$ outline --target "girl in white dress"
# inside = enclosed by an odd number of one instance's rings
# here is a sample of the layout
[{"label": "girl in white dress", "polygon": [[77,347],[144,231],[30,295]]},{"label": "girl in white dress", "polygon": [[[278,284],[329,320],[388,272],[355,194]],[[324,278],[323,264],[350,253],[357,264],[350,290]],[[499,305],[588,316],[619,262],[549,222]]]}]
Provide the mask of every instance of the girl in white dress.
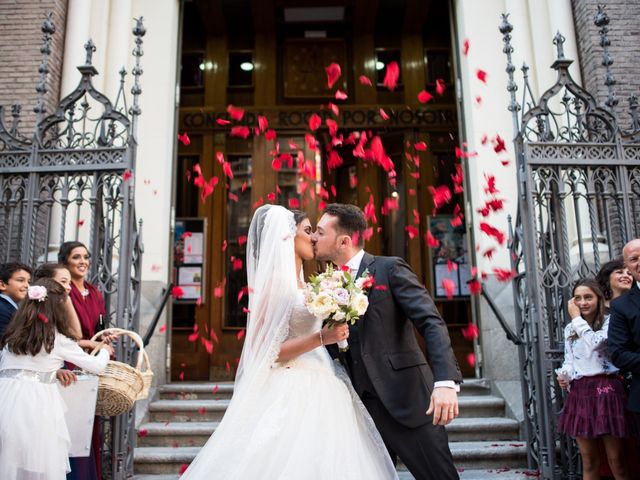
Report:
[{"label": "girl in white dress", "polygon": [[68,454],[70,439],[64,416],[65,406],[56,384],[56,372],[66,360],[92,373],[98,374],[103,371],[109,359],[111,347],[107,344],[95,357],[85,353],[70,337],[72,333],[65,312],[66,293],[64,287],[54,280],[42,278],[29,288],[27,297],[21,304],[0,343],[1,352],[0,363],[0,474],[1,480],[64,480],[69,469]]},{"label": "girl in white dress", "polygon": [[324,347],[348,336],[346,327],[322,328],[322,322],[309,313],[304,303],[302,262],[313,258],[310,223],[304,214],[294,213],[280,206],[266,205],[256,210],[249,229],[247,260],[248,283],[250,292],[247,331],[236,379],[233,398],[220,425],[183,475],[180,480],[206,480],[213,479],[236,480],[388,480],[397,478],[396,470],[372,421],[353,390],[345,373],[338,370]]}]

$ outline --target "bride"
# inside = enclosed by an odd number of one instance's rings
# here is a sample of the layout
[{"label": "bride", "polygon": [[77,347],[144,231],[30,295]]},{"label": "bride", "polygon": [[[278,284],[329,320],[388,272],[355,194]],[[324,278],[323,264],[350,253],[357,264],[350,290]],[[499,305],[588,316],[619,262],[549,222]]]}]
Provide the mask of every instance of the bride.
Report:
[{"label": "bride", "polygon": [[222,422],[180,479],[307,480],[380,480],[397,479],[396,470],[372,421],[353,390],[345,373],[336,368],[324,347],[348,336],[347,327],[321,328],[321,322],[309,313],[304,303],[302,262],[313,258],[310,222],[303,212],[294,213],[280,206],[266,205],[256,210],[249,229],[247,264],[249,290],[249,314],[245,341],[237,373],[233,396]]}]

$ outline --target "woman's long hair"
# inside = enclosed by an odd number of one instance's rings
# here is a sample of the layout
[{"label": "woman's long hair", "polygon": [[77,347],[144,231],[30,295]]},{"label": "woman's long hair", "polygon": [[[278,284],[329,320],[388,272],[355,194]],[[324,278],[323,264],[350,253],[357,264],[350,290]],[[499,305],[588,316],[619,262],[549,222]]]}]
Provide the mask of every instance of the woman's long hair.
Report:
[{"label": "woman's long hair", "polygon": [[595,277],[600,286],[605,299],[607,300],[611,300],[613,296],[613,292],[610,285],[610,276],[614,271],[625,268],[624,264],[624,260],[621,258],[617,258],[606,263],[602,265],[599,271]]},{"label": "woman's long hair", "polygon": [[73,339],[73,335],[69,326],[65,310],[65,304],[67,297],[64,287],[54,280],[47,278],[41,278],[31,285],[46,287],[47,295],[43,301],[31,300],[28,296],[23,300],[9,325],[5,334],[0,341],[0,348],[7,347],[9,351],[17,355],[36,355],[44,348],[47,353],[51,352],[54,346],[56,331]]},{"label": "woman's long hair", "polygon": [[588,288],[594,292],[598,300],[596,313],[592,320],[585,319],[594,331],[600,330],[604,324],[605,318],[605,298],[599,283],[594,278],[586,278],[577,281],[572,290],[572,296],[575,296],[575,292],[577,288],[582,286]]}]

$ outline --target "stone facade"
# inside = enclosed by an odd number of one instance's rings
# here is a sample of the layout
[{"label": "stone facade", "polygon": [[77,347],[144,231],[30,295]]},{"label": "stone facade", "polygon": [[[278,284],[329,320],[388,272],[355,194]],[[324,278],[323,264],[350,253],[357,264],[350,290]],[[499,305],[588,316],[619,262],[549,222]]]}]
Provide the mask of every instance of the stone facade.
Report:
[{"label": "stone facade", "polygon": [[602,64],[603,56],[603,49],[600,45],[599,29],[594,23],[594,17],[599,3],[605,3],[605,10],[610,20],[608,37],[611,43],[609,50],[614,62],[610,67],[616,81],[614,89],[619,102],[615,110],[622,126],[627,129],[630,125],[630,117],[628,113],[628,99],[631,94],[640,95],[640,64],[638,60],[638,45],[640,45],[640,3],[636,0],[581,0],[572,0],[576,34],[584,87],[602,103],[606,102],[608,90],[604,83],[606,70]]},{"label": "stone facade", "polygon": [[59,99],[64,47],[67,6],[67,0],[2,0],[0,4],[0,64],[0,105],[20,104],[22,108],[20,131],[26,136],[31,137],[35,120],[34,108],[37,96],[35,88],[39,78],[38,69],[42,59],[40,48],[42,41],[41,25],[50,11],[53,15],[52,19],[56,30],[52,38],[45,102],[46,114],[53,113]]}]

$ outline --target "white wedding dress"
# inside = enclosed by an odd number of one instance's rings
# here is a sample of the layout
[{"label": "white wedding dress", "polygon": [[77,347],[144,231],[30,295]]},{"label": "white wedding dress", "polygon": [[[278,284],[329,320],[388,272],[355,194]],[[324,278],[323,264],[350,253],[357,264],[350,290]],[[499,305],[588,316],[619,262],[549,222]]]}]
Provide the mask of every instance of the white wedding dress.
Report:
[{"label": "white wedding dress", "polygon": [[[397,474],[381,438],[368,414],[352,388],[344,370],[332,361],[325,348],[319,347],[288,362],[273,365],[263,389],[250,408],[245,408],[240,419],[234,418],[232,424],[212,436],[181,479],[268,480],[382,480],[397,479]],[[292,305],[287,338],[303,336],[320,331],[321,323],[306,308],[302,291],[298,290],[297,297]]]}]

